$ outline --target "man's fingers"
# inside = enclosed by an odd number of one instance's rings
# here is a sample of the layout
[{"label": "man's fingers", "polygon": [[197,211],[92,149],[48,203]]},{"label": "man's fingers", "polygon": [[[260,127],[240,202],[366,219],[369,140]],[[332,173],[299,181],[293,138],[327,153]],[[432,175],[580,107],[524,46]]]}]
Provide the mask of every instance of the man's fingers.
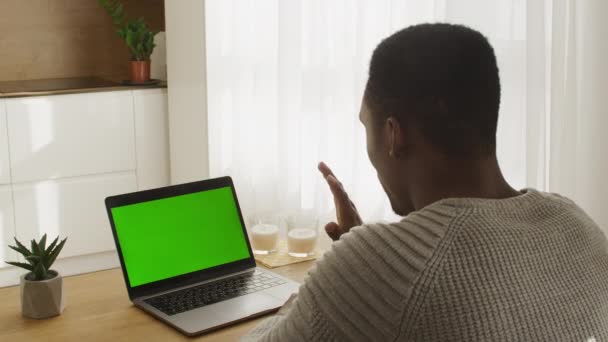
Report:
[{"label": "man's fingers", "polygon": [[318,165],[318,170],[323,174],[324,178],[326,178],[331,175],[333,175],[333,173],[331,169],[323,162],[320,162]]},{"label": "man's fingers", "polygon": [[331,170],[324,162],[320,162],[318,166],[319,171],[322,173],[328,184],[334,196],[341,200],[345,200],[348,199],[348,196],[344,189],[342,185],[337,179]]},{"label": "man's fingers", "polygon": [[350,206],[353,211],[358,213],[358,211],[355,205],[352,201],[352,200],[349,199],[350,205]]},{"label": "man's fingers", "polygon": [[331,239],[335,241],[339,239],[341,234],[341,230],[337,223],[333,222],[329,222],[325,227],[326,232]]},{"label": "man's fingers", "polygon": [[[343,186],[337,179],[329,167],[324,162],[320,162],[318,166],[319,171],[322,173],[325,179],[328,184],[334,198],[337,219],[340,225],[350,228],[353,225],[358,225],[362,223],[356,208],[346,192]],[[343,232],[339,225],[334,222],[330,222],[325,227],[328,235],[334,240],[338,240],[342,232]]]},{"label": "man's fingers", "polygon": [[331,175],[326,178],[326,179],[329,185],[331,191],[334,196],[334,198],[343,202],[345,202],[342,204],[348,205],[350,200],[349,201],[348,195],[345,191],[341,183],[332,175]]}]

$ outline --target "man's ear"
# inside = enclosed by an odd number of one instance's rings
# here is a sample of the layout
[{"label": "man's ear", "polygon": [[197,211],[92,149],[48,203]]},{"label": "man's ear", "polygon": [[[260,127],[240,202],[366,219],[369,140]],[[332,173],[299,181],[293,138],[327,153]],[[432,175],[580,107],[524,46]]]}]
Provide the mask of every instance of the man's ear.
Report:
[{"label": "man's ear", "polygon": [[388,145],[389,157],[394,158],[398,158],[402,153],[404,145],[404,131],[401,124],[397,118],[390,116],[386,121],[385,128],[386,126],[386,135],[388,138]]}]

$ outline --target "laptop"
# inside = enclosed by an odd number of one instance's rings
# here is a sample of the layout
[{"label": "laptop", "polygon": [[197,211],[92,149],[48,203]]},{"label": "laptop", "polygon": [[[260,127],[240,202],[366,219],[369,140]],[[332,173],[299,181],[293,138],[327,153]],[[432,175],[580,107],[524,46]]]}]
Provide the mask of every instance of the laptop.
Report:
[{"label": "laptop", "polygon": [[105,202],[129,297],[134,305],[187,335],[196,335],[278,310],[299,287],[297,283],[264,269],[257,268],[249,241],[233,183],[230,177],[213,179],[108,197]]}]

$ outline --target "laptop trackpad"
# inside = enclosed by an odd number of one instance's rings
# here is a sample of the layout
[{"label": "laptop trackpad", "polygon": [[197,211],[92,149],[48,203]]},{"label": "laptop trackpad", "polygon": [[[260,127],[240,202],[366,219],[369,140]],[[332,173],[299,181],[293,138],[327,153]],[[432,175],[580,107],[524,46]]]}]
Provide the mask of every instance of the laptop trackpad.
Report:
[{"label": "laptop trackpad", "polygon": [[170,320],[188,333],[194,333],[241,319],[263,312],[279,308],[283,305],[282,301],[274,297],[262,292],[258,292],[235,298],[222,302],[203,307],[176,315]]}]

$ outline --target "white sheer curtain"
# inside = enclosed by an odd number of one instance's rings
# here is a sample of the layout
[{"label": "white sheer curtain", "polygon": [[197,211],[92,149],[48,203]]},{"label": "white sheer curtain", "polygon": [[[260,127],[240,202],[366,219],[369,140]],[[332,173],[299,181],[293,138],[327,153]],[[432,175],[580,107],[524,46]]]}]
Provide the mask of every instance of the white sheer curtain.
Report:
[{"label": "white sheer curtain", "polygon": [[324,218],[332,217],[333,204],[329,192],[316,170],[317,161],[326,160],[345,185],[365,220],[392,219],[390,207],[366,155],[364,133],[357,117],[371,52],[381,39],[402,28],[416,23],[440,21],[465,24],[486,34],[495,49],[501,74],[502,94],[498,134],[498,156],[507,178],[516,187],[532,186],[540,189],[562,191],[576,195],[569,178],[573,168],[557,151],[566,148],[572,154],[589,145],[572,145],[563,139],[581,141],[581,135],[572,136],[564,117],[578,122],[581,108],[571,102],[572,90],[582,86],[572,79],[570,66],[576,65],[577,46],[573,41],[587,41],[578,34],[576,23],[582,18],[574,10],[577,1],[459,0],[206,0],[206,27],[210,170],[212,176],[231,175],[235,180],[244,212],[249,215],[261,212],[287,213],[302,210],[312,210]]},{"label": "white sheer curtain", "polygon": [[556,0],[546,1],[542,4],[531,4],[530,12],[537,20],[536,24],[539,29],[544,21],[546,41],[545,68],[539,63],[530,68],[531,77],[539,78],[544,73],[544,84],[547,118],[546,126],[548,131],[545,145],[547,149],[547,177],[546,184],[549,190],[561,193],[577,201],[604,230],[608,233],[608,212],[606,205],[608,194],[608,135],[606,131],[608,127],[608,110],[606,106],[606,99],[608,88],[608,1],[600,0]]}]

